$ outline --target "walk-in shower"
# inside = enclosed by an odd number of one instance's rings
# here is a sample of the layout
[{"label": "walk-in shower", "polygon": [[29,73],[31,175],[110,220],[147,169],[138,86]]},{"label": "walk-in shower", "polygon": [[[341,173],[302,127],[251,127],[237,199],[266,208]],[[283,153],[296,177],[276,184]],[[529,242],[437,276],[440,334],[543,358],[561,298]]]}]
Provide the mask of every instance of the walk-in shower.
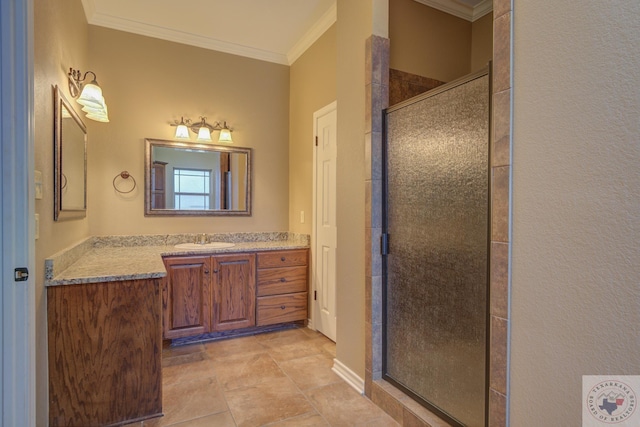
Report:
[{"label": "walk-in shower", "polygon": [[443,86],[390,108],[385,112],[384,192],[383,255],[384,280],[383,377],[414,397],[418,401],[454,425],[477,427],[486,425],[487,389],[487,329],[489,217],[489,151],[490,77],[486,70]]}]

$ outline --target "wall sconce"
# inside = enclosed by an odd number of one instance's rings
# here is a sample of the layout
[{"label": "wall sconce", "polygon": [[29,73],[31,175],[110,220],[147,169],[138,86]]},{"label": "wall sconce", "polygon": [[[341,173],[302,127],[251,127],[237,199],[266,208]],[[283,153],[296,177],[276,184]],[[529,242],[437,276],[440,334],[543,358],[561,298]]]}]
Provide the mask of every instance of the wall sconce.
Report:
[{"label": "wall sconce", "polygon": [[176,121],[170,125],[176,127],[175,138],[178,139],[189,139],[189,129],[193,132],[197,134],[197,141],[206,141],[211,142],[211,132],[216,131],[220,132],[218,140],[219,143],[233,143],[231,135],[232,130],[227,125],[225,120],[222,125],[220,122],[216,122],[212,125],[206,122],[206,117],[200,117],[200,122],[194,123],[189,119],[185,120],[182,116],[180,122]]},{"label": "wall sconce", "polygon": [[[68,74],[69,88],[70,95],[74,98],[77,98],[76,101],[83,106],[82,110],[89,119],[101,122],[109,122],[107,106],[100,87],[97,82],[95,73],[91,71],[85,72],[83,77],[81,71],[71,68]],[[83,84],[90,72],[94,77],[89,83]]]}]

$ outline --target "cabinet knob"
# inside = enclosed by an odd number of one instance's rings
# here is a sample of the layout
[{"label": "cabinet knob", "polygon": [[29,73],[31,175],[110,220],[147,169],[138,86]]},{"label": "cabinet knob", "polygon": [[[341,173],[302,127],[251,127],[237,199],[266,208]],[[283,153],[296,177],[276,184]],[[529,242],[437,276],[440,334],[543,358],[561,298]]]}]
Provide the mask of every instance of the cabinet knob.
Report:
[{"label": "cabinet knob", "polygon": [[280,306],[281,309],[283,310],[287,307],[284,305]]},{"label": "cabinet knob", "polygon": [[218,272],[218,270],[216,269],[212,271],[215,273],[213,274],[217,274]]},{"label": "cabinet knob", "polygon": [[204,270],[204,274],[209,274],[209,270]]},{"label": "cabinet knob", "polygon": [[284,278],[281,278],[280,281],[284,283],[285,281],[286,283],[286,278],[282,277]]},{"label": "cabinet knob", "polygon": [[287,259],[285,257],[281,257],[281,261],[283,262]]}]

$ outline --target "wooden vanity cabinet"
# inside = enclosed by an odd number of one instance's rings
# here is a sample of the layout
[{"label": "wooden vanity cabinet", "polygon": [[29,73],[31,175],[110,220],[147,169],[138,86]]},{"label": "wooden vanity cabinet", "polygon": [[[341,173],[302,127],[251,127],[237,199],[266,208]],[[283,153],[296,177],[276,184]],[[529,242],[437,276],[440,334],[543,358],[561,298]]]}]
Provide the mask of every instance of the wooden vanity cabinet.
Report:
[{"label": "wooden vanity cabinet", "polygon": [[163,283],[163,334],[165,339],[171,339],[207,333],[211,331],[211,301],[212,297],[211,274],[211,256],[178,256],[164,258],[167,275]]},{"label": "wooden vanity cabinet", "polygon": [[308,293],[308,249],[297,250],[277,251],[259,253],[257,263],[257,326],[263,326],[307,319]]},{"label": "wooden vanity cabinet", "polygon": [[167,273],[164,283],[163,296],[163,330],[165,340],[220,331],[225,331],[255,326],[255,254],[244,253],[212,256],[185,256],[165,257],[164,261]]},{"label": "wooden vanity cabinet", "polygon": [[303,320],[307,319],[308,249],[250,253],[240,253],[200,256],[173,256],[164,258],[167,274],[163,286],[163,335],[165,339],[171,339],[217,332],[235,331],[253,327]]},{"label": "wooden vanity cabinet", "polygon": [[162,415],[161,338],[161,279],[141,279],[135,280],[50,286],[47,290],[49,401],[49,427],[83,427],[119,425]]},{"label": "wooden vanity cabinet", "polygon": [[213,308],[212,331],[227,331],[255,326],[255,303],[256,299],[255,272],[255,254],[230,254],[212,256],[213,286]]}]

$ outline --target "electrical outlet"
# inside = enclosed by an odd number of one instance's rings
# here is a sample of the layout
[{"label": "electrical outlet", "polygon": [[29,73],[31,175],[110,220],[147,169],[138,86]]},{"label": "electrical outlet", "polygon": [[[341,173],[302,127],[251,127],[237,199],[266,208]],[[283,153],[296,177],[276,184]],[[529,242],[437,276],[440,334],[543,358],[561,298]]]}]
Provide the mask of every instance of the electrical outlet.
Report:
[{"label": "electrical outlet", "polygon": [[305,221],[305,213],[304,211],[300,211],[300,223],[304,223]]},{"label": "electrical outlet", "polygon": [[35,170],[35,177],[34,181],[35,185],[35,199],[42,199],[43,197],[43,187],[42,172],[37,170]]},{"label": "electrical outlet", "polygon": [[35,238],[36,240],[39,239],[39,231],[40,225],[39,214],[36,213],[35,216]]}]

